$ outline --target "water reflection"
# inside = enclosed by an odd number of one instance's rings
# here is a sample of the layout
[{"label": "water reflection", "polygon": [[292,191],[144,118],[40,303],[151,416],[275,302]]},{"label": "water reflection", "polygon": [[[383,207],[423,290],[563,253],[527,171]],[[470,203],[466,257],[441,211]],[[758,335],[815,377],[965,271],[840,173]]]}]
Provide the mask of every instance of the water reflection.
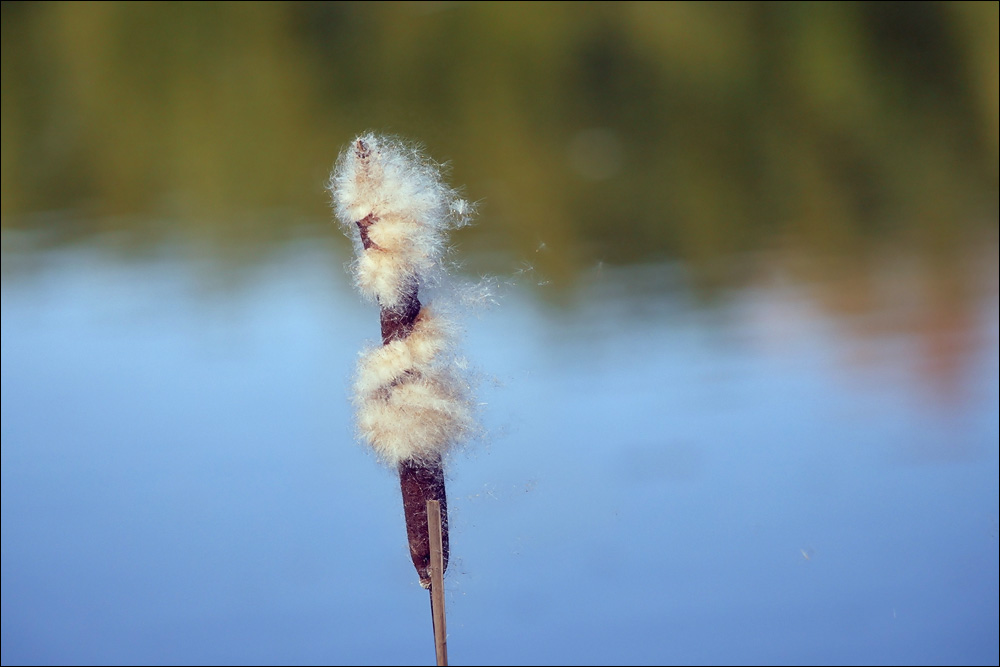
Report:
[{"label": "water reflection", "polygon": [[[650,265],[588,274],[572,307],[554,309],[531,297],[532,284],[508,286],[501,308],[467,320],[466,354],[485,375],[480,391],[489,436],[455,458],[450,489],[454,556],[449,609],[452,654],[519,662],[613,662],[660,662],[669,654],[684,662],[821,658],[834,662],[985,662],[996,651],[997,312],[994,274],[967,319],[947,323],[944,350],[925,350],[924,331],[906,305],[834,319],[823,315],[810,288],[772,273],[706,308],[692,299],[677,265]],[[427,599],[412,577],[395,483],[351,437],[348,383],[358,349],[377,334],[377,312],[356,298],[333,248],[306,236],[276,252],[243,281],[215,286],[182,248],[129,264],[100,249],[80,247],[35,253],[35,269],[4,279],[2,304],[3,650],[5,662],[284,662],[422,662]],[[942,403],[918,372],[943,351],[944,377],[960,399]],[[608,624],[628,642],[612,646],[598,639]],[[860,345],[844,329],[871,326]],[[372,643],[372,618],[391,641]],[[729,628],[723,645],[713,644],[720,622]],[[521,641],[499,642],[497,627]]]}]

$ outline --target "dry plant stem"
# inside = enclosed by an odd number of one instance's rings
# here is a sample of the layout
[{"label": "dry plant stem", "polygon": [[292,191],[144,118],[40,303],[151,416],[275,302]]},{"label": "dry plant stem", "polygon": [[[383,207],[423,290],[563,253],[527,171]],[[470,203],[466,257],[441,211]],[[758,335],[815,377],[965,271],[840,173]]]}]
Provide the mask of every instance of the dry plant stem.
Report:
[{"label": "dry plant stem", "polygon": [[[401,462],[398,467],[410,553],[422,586],[428,588],[431,582],[429,570],[431,556],[428,535],[427,501],[436,499],[440,504],[442,539],[443,573],[447,566],[449,549],[446,493],[442,458],[438,457],[428,460],[409,460]],[[396,308],[381,307],[380,318],[383,345],[405,338],[411,333],[421,308],[417,295],[418,283],[414,278],[410,283],[400,305]],[[357,222],[363,246],[367,250],[379,248],[371,241],[368,231],[370,226],[377,223],[377,217],[370,215]]]},{"label": "dry plant stem", "polygon": [[447,650],[447,639],[444,592],[443,575],[444,570],[442,532],[442,518],[440,505],[437,501],[428,500],[426,510],[428,519],[431,560],[430,568],[431,576],[431,586],[430,593],[432,617],[437,665],[448,665]]}]

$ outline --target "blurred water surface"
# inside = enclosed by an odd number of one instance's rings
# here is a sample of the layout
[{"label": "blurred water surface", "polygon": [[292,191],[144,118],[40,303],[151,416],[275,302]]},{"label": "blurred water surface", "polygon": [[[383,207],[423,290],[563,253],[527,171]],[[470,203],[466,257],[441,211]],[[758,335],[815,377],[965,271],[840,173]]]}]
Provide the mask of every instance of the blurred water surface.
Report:
[{"label": "blurred water surface", "polygon": [[998,661],[998,110],[997,7],[992,3],[851,4],[201,4],[3,3],[2,47],[2,656],[6,663],[427,663],[432,652],[428,606],[407,558],[396,482],[353,440],[348,385],[358,349],[377,335],[377,312],[350,290],[350,241],[331,223],[324,183],[338,151],[361,130],[374,128],[421,140],[479,206],[478,224],[454,235],[458,280],[492,287],[490,299],[468,289],[465,350],[479,376],[485,434],[451,463],[453,558],[449,573],[449,642],[453,661],[473,663],[992,663]]}]

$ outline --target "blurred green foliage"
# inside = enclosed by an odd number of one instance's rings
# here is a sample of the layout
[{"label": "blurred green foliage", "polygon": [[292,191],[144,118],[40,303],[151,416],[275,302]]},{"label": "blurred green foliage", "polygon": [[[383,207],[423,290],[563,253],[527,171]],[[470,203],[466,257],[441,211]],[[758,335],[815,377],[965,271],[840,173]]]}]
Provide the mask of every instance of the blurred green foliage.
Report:
[{"label": "blurred green foliage", "polygon": [[361,130],[376,129],[420,140],[432,155],[453,164],[453,181],[481,206],[480,224],[459,238],[486,270],[506,266],[486,254],[531,258],[553,281],[566,283],[595,263],[625,264],[671,259],[687,262],[708,285],[734,281],[740,254],[792,244],[817,257],[858,257],[881,245],[904,243],[933,254],[996,228],[998,180],[998,10],[997,3],[293,3],[2,3],[2,223],[5,231],[27,231],[48,245],[113,231],[140,246],[178,237],[214,252],[267,247],[331,217],[323,184],[340,148]]}]

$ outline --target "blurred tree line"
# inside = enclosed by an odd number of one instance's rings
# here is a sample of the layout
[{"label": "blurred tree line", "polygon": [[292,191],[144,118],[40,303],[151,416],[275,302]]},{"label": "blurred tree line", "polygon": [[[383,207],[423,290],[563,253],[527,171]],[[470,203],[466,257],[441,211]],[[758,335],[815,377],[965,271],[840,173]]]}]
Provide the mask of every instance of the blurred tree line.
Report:
[{"label": "blurred tree line", "polygon": [[481,206],[480,224],[460,236],[465,248],[530,257],[555,281],[566,283],[595,263],[626,264],[666,260],[687,261],[708,285],[738,280],[741,254],[793,245],[823,264],[823,258],[864,257],[876,248],[902,244],[935,257],[998,227],[998,3],[370,3],[3,3],[2,9],[2,222],[5,232],[20,231],[49,246],[113,231],[140,246],[174,236],[223,253],[234,247],[270,247],[305,227],[322,229],[331,217],[323,185],[340,148],[362,129],[377,129],[421,140],[432,155],[453,164],[453,181]]}]

